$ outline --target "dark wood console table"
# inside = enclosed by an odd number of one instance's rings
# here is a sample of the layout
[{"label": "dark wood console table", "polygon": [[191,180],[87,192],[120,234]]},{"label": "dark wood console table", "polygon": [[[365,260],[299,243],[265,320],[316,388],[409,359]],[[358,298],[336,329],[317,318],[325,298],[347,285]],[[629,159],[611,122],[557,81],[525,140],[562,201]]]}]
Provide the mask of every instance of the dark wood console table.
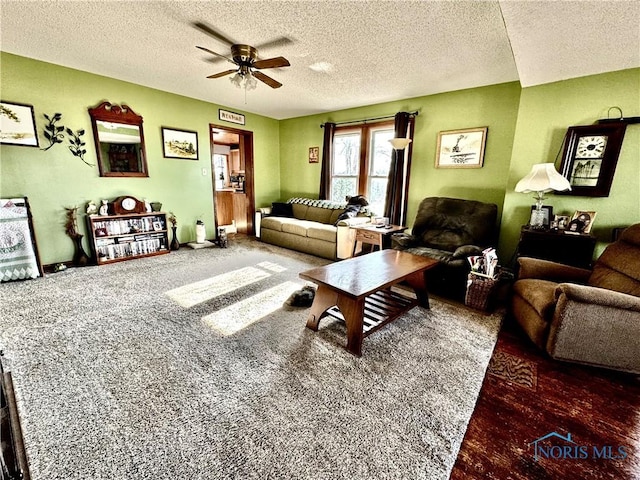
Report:
[{"label": "dark wood console table", "polygon": [[596,241],[596,237],[586,234],[581,234],[575,235],[559,231],[539,230],[523,227],[521,233],[517,251],[517,257],[530,257],[542,259],[582,268],[590,268],[592,264],[594,250]]}]

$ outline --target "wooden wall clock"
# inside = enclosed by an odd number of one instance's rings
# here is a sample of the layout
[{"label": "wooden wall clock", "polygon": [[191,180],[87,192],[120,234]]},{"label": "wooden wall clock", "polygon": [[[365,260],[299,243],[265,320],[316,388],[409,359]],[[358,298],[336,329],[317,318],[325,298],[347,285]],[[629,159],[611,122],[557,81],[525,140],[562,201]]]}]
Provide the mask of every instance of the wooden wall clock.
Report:
[{"label": "wooden wall clock", "polygon": [[566,133],[560,173],[567,178],[571,186],[571,190],[557,193],[580,196],[607,197],[609,195],[626,127],[625,122],[582,126],[571,126]]}]

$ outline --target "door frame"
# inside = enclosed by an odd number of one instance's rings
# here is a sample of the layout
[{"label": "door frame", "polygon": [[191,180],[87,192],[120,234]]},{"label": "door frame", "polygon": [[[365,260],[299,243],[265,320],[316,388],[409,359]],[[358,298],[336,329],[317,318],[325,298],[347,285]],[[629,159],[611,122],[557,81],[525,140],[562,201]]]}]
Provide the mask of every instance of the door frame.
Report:
[{"label": "door frame", "polygon": [[255,235],[254,226],[255,198],[254,173],[253,132],[217,124],[209,124],[210,150],[211,171],[212,183],[212,195],[214,203],[214,221],[217,229],[216,213],[217,207],[215,198],[216,186],[215,170],[213,160],[215,142],[213,136],[213,129],[225,131],[239,135],[239,148],[244,155],[245,167],[245,192],[246,198],[245,205],[246,209],[247,235]]}]

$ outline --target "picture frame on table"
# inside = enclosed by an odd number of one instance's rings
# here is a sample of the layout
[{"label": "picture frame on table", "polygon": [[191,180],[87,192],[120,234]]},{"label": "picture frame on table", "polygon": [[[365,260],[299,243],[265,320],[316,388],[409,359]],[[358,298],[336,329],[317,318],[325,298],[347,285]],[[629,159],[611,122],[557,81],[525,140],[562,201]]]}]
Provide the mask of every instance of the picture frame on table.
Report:
[{"label": "picture frame on table", "polygon": [[484,159],[484,154],[488,127],[478,127],[456,130],[442,131],[438,133],[437,142],[435,168],[482,168]]},{"label": "picture frame on table", "polygon": [[[541,209],[543,213],[543,222],[542,229],[548,229],[551,227],[551,223],[554,218],[553,215],[553,206],[542,205]],[[534,212],[536,209],[536,205],[531,205],[531,212],[529,224],[530,225],[534,224]]]},{"label": "picture frame on table", "polygon": [[197,132],[166,127],[161,127],[162,134],[163,154],[163,158],[170,158],[190,160],[198,160],[198,143]]},{"label": "picture frame on table", "polygon": [[36,128],[34,109],[32,105],[10,102],[4,100],[0,102],[0,144],[33,147],[39,147],[39,143]]},{"label": "picture frame on table", "polygon": [[566,231],[568,233],[586,234],[590,234],[597,212],[593,211],[576,211],[571,218]]}]

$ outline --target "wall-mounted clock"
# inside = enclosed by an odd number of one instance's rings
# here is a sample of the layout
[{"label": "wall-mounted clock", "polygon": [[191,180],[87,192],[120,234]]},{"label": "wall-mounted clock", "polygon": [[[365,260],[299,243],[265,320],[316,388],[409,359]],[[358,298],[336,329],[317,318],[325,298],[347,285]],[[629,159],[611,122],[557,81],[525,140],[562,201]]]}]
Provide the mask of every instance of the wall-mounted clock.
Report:
[{"label": "wall-mounted clock", "polygon": [[565,139],[562,161],[560,172],[568,179],[571,186],[571,191],[557,192],[571,195],[605,197],[609,195],[627,123],[609,123],[603,124],[580,126],[573,126],[568,129]]},{"label": "wall-mounted clock", "polygon": [[144,213],[146,210],[144,202],[139,200],[134,197],[126,195],[128,196],[121,196],[117,198],[113,201],[113,210],[114,214],[119,215],[133,213]]}]

